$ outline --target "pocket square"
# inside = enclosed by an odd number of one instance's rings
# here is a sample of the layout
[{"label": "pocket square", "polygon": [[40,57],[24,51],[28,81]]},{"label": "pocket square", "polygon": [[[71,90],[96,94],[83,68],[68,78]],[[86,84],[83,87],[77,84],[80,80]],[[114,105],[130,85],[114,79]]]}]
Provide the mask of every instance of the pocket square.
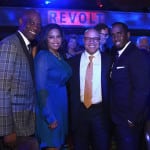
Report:
[{"label": "pocket square", "polygon": [[122,69],[126,67],[124,66],[120,66],[116,67],[116,69]]}]

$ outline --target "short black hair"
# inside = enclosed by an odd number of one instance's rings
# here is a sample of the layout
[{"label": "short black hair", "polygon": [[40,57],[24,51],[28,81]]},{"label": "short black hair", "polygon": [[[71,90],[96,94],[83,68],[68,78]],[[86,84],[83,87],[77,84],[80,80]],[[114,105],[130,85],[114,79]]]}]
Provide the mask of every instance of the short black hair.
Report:
[{"label": "short black hair", "polygon": [[123,26],[122,27],[126,33],[129,32],[129,28],[128,28],[127,24],[126,24],[122,22],[115,22],[112,24],[112,28],[113,27],[117,25]]},{"label": "short black hair", "polygon": [[94,27],[99,33],[102,29],[108,29],[109,31],[109,28],[106,24],[102,23],[100,23],[98,24]]}]

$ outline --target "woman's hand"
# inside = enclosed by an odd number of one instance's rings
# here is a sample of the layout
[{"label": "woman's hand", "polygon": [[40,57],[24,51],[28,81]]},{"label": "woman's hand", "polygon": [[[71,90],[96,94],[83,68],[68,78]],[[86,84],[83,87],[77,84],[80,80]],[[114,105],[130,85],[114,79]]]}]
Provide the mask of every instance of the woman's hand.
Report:
[{"label": "woman's hand", "polygon": [[51,123],[48,127],[51,129],[55,129],[58,125],[57,121],[53,121],[55,122]]}]

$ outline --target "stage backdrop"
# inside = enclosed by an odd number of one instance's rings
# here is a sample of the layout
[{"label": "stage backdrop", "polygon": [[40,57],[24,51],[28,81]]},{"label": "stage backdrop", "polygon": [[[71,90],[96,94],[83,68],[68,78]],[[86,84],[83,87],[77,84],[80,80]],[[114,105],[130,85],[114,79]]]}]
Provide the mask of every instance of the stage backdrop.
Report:
[{"label": "stage backdrop", "polygon": [[[72,27],[91,27],[101,22],[102,23],[106,23],[109,27],[113,22],[120,21],[126,23],[129,27],[130,29],[143,30],[150,30],[150,13],[127,12],[109,11],[98,11],[78,10],[60,9],[40,8],[34,8],[36,9],[41,13],[43,25],[45,25],[49,23],[57,23],[60,25],[67,27],[67,26]],[[17,26],[18,24],[18,18],[26,9],[30,9],[31,8],[23,7],[0,7],[0,26]]]}]

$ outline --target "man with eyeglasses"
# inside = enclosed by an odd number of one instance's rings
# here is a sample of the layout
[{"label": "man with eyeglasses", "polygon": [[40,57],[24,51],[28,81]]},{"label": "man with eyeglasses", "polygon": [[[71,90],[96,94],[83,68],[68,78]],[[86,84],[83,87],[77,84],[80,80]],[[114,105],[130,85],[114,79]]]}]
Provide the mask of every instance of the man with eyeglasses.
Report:
[{"label": "man with eyeglasses", "polygon": [[103,23],[100,23],[96,25],[95,28],[99,33],[100,35],[100,51],[103,52],[108,52],[109,54],[110,51],[109,46],[108,48],[107,43],[109,36],[109,29],[107,25]]},{"label": "man with eyeglasses", "polygon": [[[100,53],[99,49],[100,43],[100,36],[98,31],[93,28],[89,28],[84,33],[84,43],[85,51],[81,54],[74,57],[69,60],[69,64],[71,65],[73,72],[72,76],[69,83],[69,91],[71,118],[71,129],[72,133],[74,150],[88,150],[90,145],[93,150],[110,150],[110,141],[109,124],[110,126],[109,117],[109,72],[111,64],[109,56],[105,53]],[[88,79],[91,81],[89,85],[91,85],[92,87],[89,86],[90,90],[88,94],[90,93],[90,98],[87,95],[86,91],[87,89],[87,70],[89,70],[89,66],[92,67],[92,78],[91,75]],[[90,99],[88,105],[85,103],[87,99]]]}]

